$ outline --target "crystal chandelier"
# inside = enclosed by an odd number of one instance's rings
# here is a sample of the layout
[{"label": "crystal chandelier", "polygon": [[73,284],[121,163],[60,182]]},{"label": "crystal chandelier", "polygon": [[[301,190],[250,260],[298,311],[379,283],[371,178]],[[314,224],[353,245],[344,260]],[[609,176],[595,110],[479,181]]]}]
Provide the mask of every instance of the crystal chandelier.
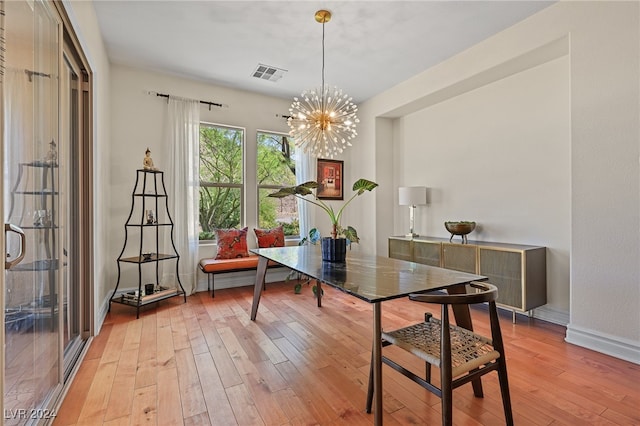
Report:
[{"label": "crystal chandelier", "polygon": [[324,57],[325,25],[331,18],[331,13],[326,10],[320,10],[315,13],[315,20],[322,25],[322,88],[302,92],[300,99],[294,96],[294,101],[289,109],[290,115],[287,121],[290,128],[290,135],[294,140],[295,145],[300,148],[306,153],[310,152],[314,157],[334,158],[335,154],[342,153],[346,146],[351,146],[351,139],[357,136],[356,125],[359,121],[356,115],[357,107],[349,96],[336,87],[330,89],[325,83],[324,79],[325,61]]}]

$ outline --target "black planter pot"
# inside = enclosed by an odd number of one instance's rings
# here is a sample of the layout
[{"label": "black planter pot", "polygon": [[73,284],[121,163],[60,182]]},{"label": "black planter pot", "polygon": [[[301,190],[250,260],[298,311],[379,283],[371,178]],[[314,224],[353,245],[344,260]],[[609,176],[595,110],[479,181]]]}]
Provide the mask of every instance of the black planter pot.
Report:
[{"label": "black planter pot", "polygon": [[343,238],[334,239],[330,237],[325,237],[321,239],[322,259],[323,261],[332,262],[344,262],[346,257],[347,240]]}]

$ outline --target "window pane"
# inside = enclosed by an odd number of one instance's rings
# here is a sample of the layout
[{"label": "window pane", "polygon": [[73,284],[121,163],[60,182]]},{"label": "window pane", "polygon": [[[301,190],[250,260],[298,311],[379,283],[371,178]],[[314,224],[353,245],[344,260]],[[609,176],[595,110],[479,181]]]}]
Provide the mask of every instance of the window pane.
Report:
[{"label": "window pane", "polygon": [[244,130],[240,129],[206,124],[201,124],[200,129],[200,177],[199,210],[200,240],[209,240],[215,238],[215,229],[224,228],[241,228],[242,207],[242,201]]},{"label": "window pane", "polygon": [[208,125],[201,125],[200,130],[200,178],[202,182],[223,183],[230,183],[241,184],[243,176],[243,130],[239,129],[220,127]]},{"label": "window pane", "polygon": [[299,236],[299,223],[296,197],[274,198],[267,195],[275,191],[274,189],[261,188],[259,191],[259,228],[271,228],[279,225],[283,226],[285,236]]},{"label": "window pane", "polygon": [[258,142],[257,151],[257,173],[258,185],[294,186],[296,182],[295,176],[294,145],[292,140],[285,135],[262,133],[258,133],[257,138]]},{"label": "window pane", "polygon": [[210,240],[215,239],[215,229],[222,228],[240,228],[241,224],[240,220],[241,216],[241,189],[228,187],[210,187],[200,186],[200,193],[199,207],[200,240]]},{"label": "window pane", "polygon": [[299,226],[297,206],[297,201],[293,196],[280,199],[268,197],[270,193],[277,191],[277,187],[287,187],[296,185],[295,164],[294,156],[295,148],[293,141],[288,135],[258,132],[257,137],[257,173],[259,201],[258,225],[262,228],[271,228],[278,225],[282,225],[286,236],[299,236]]}]

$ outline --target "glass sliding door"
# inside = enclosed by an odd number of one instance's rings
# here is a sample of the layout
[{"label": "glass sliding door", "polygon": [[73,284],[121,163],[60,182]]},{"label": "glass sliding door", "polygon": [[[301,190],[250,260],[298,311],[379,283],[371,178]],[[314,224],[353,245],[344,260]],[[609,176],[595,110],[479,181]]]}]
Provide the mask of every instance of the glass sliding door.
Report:
[{"label": "glass sliding door", "polygon": [[52,410],[70,379],[92,330],[93,240],[91,110],[91,72],[72,31],[62,3],[42,0],[0,0],[0,121],[2,186],[0,200],[0,209],[4,214],[5,229],[1,241],[6,254],[5,265],[0,266],[2,318],[3,328],[0,332],[4,350],[0,352],[3,423],[7,425],[39,423],[52,419]]},{"label": "glass sliding door", "polygon": [[2,202],[5,226],[4,245],[6,256],[2,280],[4,357],[3,374],[3,403],[4,425],[28,424],[35,412],[41,421],[49,412],[42,411],[60,389],[61,362],[60,313],[64,301],[60,297],[60,279],[64,265],[59,236],[60,220],[60,169],[58,161],[59,129],[59,75],[61,26],[56,14],[45,1],[4,1],[0,5],[4,10],[3,30],[4,44],[2,91],[2,163],[3,177]]}]

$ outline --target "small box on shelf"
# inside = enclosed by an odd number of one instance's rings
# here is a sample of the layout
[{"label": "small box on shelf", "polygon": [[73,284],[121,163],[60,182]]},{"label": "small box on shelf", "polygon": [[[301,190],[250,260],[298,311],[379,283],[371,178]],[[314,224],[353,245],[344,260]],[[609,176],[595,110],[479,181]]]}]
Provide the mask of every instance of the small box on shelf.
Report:
[{"label": "small box on shelf", "polygon": [[140,297],[139,291],[130,291],[121,295],[120,301],[123,303],[138,304],[142,305],[153,301],[160,300],[169,296],[173,296],[177,294],[177,288],[169,288],[160,286],[156,286],[156,288],[152,294],[145,294]]}]

